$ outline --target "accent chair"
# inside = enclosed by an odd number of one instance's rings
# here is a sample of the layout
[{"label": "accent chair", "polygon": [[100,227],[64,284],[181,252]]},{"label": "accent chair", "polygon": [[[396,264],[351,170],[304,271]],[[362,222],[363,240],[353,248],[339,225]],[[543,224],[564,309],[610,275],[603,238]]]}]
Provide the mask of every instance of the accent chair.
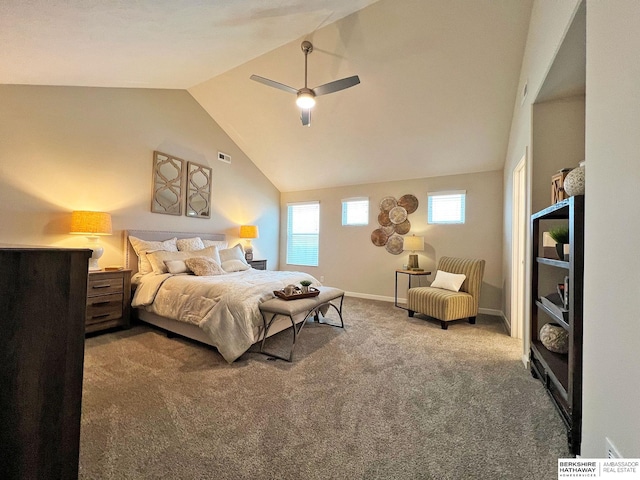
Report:
[{"label": "accent chair", "polygon": [[464,274],[465,278],[458,291],[430,286],[410,288],[407,295],[407,305],[409,317],[413,317],[415,312],[440,320],[442,329],[447,329],[450,321],[467,318],[470,324],[475,324],[479,306],[479,299],[485,264],[485,260],[477,259],[466,259],[450,257],[441,257],[438,264],[437,270],[454,274]]}]

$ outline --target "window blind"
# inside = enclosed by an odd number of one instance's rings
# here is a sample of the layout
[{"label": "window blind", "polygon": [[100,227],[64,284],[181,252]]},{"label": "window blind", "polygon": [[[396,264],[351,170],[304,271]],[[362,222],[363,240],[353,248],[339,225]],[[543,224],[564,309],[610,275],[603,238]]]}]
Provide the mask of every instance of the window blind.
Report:
[{"label": "window blind", "polygon": [[342,200],[342,226],[355,226],[368,225],[369,215],[369,199],[366,197],[355,197]]},{"label": "window blind", "polygon": [[461,224],[465,223],[466,190],[458,191],[436,192],[428,194],[428,224]]},{"label": "window blind", "polygon": [[318,266],[319,238],[319,202],[302,203],[288,204],[287,221],[287,248],[286,263],[291,265],[314,266]]}]

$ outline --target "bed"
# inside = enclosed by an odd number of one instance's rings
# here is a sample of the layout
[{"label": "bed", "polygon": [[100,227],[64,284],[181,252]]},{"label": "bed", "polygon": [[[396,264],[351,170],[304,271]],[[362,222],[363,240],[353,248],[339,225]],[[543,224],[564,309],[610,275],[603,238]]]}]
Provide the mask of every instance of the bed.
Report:
[{"label": "bed", "polygon": [[[125,266],[132,271],[132,307],[138,319],[172,333],[214,346],[227,362],[232,363],[254,344],[262,340],[264,332],[263,321],[259,308],[261,302],[274,298],[273,291],[281,289],[290,284],[297,284],[302,280],[310,280],[315,287],[321,283],[309,274],[298,272],[247,269],[209,276],[199,276],[170,269],[178,264],[174,259],[208,254],[217,249],[218,254],[235,255],[234,247],[229,248],[224,234],[192,233],[165,231],[130,230],[125,232]],[[147,259],[157,267],[164,266],[164,271],[149,271],[149,265],[141,265],[142,260],[141,243],[149,245],[167,241],[171,252],[174,238],[187,244],[197,237],[208,245],[204,254],[200,246],[188,253],[166,253],[162,248],[159,254],[153,248],[148,248]],[[291,321],[284,317],[275,321],[268,330],[268,337],[292,326]],[[232,260],[216,261],[225,266]],[[296,321],[304,320],[303,314]]]}]

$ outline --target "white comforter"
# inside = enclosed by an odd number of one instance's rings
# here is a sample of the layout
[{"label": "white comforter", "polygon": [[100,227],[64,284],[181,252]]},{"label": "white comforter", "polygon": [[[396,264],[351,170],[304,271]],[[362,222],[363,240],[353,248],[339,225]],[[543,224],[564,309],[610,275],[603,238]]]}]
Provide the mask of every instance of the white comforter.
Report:
[{"label": "white comforter", "polygon": [[258,340],[262,325],[262,318],[258,306],[260,302],[273,298],[273,291],[281,289],[290,284],[297,284],[302,280],[311,280],[315,286],[321,285],[313,276],[301,272],[249,270],[216,276],[199,277],[194,275],[150,274],[142,276],[131,303],[133,307],[142,308],[161,316],[197,325],[207,333],[222,356],[230,363],[236,359]]}]

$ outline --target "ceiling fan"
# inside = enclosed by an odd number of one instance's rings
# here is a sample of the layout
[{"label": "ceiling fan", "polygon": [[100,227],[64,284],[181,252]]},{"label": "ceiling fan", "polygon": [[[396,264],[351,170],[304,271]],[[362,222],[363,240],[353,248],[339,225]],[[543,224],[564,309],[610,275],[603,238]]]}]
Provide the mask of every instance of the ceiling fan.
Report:
[{"label": "ceiling fan", "polygon": [[312,89],[308,88],[307,83],[307,57],[313,50],[313,45],[308,41],[302,41],[301,48],[305,57],[305,80],[304,87],[299,90],[275,81],[256,75],[251,75],[250,79],[297,95],[296,104],[301,108],[301,120],[303,126],[310,126],[310,115],[311,109],[315,104],[315,97],[332,93],[354,86],[360,83],[359,77],[357,75],[330,82]]}]

